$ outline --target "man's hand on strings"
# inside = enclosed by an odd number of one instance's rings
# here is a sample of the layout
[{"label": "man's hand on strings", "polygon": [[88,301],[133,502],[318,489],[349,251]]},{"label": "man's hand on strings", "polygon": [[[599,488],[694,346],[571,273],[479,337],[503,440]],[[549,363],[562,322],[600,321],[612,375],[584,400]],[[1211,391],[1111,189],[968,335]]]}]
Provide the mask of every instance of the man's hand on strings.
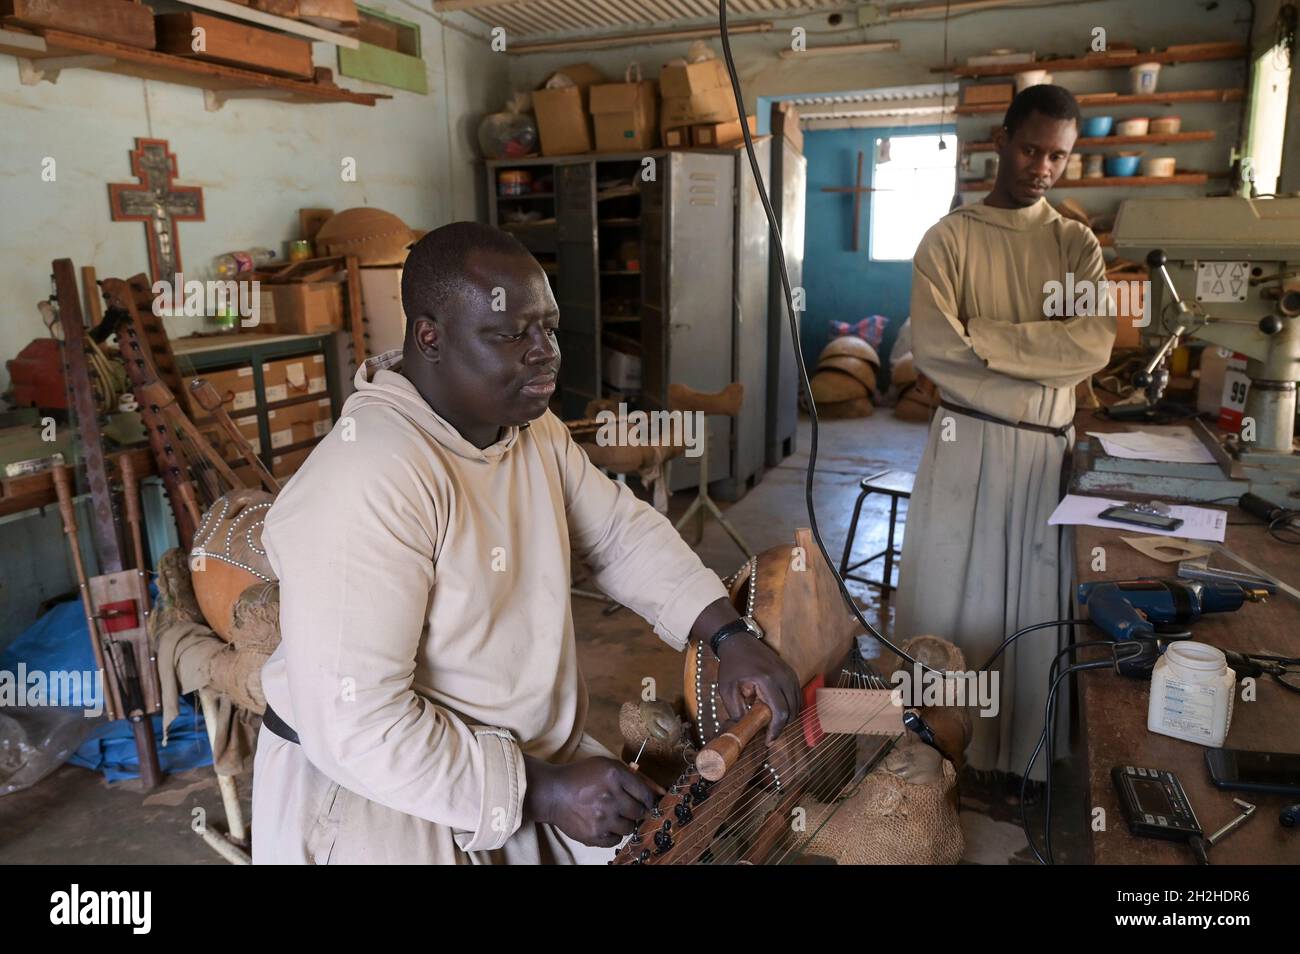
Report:
[{"label": "man's hand on strings", "polygon": [[525,757],[526,788],[524,809],[525,817],[535,822],[551,824],[586,846],[615,847],[658,802],[663,790],[649,779],[614,759],[597,757],[560,765],[554,765],[533,757]]}]

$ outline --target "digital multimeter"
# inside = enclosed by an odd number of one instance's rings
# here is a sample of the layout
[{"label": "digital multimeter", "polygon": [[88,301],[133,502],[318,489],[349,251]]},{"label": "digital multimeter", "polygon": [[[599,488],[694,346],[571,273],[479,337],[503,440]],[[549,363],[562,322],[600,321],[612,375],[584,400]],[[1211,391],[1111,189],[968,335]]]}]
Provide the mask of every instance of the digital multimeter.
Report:
[{"label": "digital multimeter", "polygon": [[1201,836],[1203,831],[1182,787],[1172,772],[1150,768],[1127,766],[1115,766],[1111,773],[1129,829],[1136,836],[1182,841]]}]

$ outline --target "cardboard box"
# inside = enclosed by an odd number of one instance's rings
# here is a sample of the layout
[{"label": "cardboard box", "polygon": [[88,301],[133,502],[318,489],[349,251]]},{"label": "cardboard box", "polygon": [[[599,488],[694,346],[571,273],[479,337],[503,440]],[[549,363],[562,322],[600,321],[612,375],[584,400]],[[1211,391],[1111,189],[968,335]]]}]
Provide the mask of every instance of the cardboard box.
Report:
[{"label": "cardboard box", "polygon": [[368,349],[373,354],[381,354],[389,350],[403,347],[406,329],[406,319],[401,300],[401,284],[402,266],[369,266],[360,268],[363,310],[367,324],[366,331],[369,337]]},{"label": "cardboard box", "polygon": [[605,383],[624,391],[639,391],[642,386],[642,363],[640,357],[605,346],[602,350],[602,373]]},{"label": "cardboard box", "polygon": [[271,469],[272,475],[278,478],[288,477],[298,470],[313,450],[314,446],[303,448],[280,455],[273,456],[271,462]]},{"label": "cardboard box", "polygon": [[537,122],[543,156],[590,153],[593,144],[591,117],[589,111],[589,87],[605,81],[604,74],[589,64],[576,64],[559,69],[551,78],[562,74],[574,85],[552,89],[542,88],[532,94],[533,109]]},{"label": "cardboard box", "polygon": [[[698,147],[707,148],[724,148],[744,140],[740,120],[730,122],[698,125],[692,127],[693,144]],[[757,134],[756,116],[745,117],[752,137]]]},{"label": "cardboard box", "polygon": [[596,152],[622,152],[653,148],[658,145],[657,128],[657,96],[655,82],[647,81],[592,85],[589,89],[590,111],[594,118]]},{"label": "cardboard box", "polygon": [[261,283],[259,327],[272,327],[279,333],[296,334],[309,334],[334,331],[343,328],[343,302],[342,287],[338,282],[289,282],[281,284]]},{"label": "cardboard box", "polygon": [[803,140],[799,114],[793,104],[786,102],[778,102],[773,104],[771,116],[771,127],[773,134],[784,137],[794,148],[798,153],[802,154]]},{"label": "cardboard box", "polygon": [[730,89],[730,79],[724,62],[720,58],[692,64],[671,66],[665,66],[661,69],[659,81],[661,93],[664,98],[688,98],[700,93],[721,88]]},{"label": "cardboard box", "polygon": [[180,399],[185,405],[191,417],[196,420],[207,418],[208,414],[194,399],[189,388],[190,382],[199,377],[205,378],[222,399],[227,413],[233,417],[256,409],[257,400],[254,388],[253,367],[247,366],[204,372],[200,374],[183,378]]},{"label": "cardboard box", "polygon": [[155,45],[155,28],[152,7],[124,0],[0,0],[0,17],[5,23],[42,30],[48,28],[146,49],[153,49]]},{"label": "cardboard box", "polygon": [[660,111],[662,128],[667,129],[698,124],[736,121],[739,116],[731,89],[727,87],[708,90],[685,97],[664,97]]},{"label": "cardboard box", "polygon": [[663,131],[663,140],[665,148],[682,148],[690,146],[690,127],[680,127],[672,129],[667,129]]},{"label": "cardboard box", "polygon": [[[158,50],[165,53],[246,68],[270,74],[308,80],[314,78],[310,41],[197,12],[159,14],[155,19]],[[197,53],[193,47],[196,29],[203,30],[204,49]]]},{"label": "cardboard box", "polygon": [[272,409],[267,412],[271,446],[275,450],[318,439],[328,434],[333,425],[331,402],[327,396],[318,400],[302,402],[281,408]]},{"label": "cardboard box", "polygon": [[962,105],[971,105],[1010,104],[1015,94],[1014,84],[1010,83],[986,83],[962,85]]},{"label": "cardboard box", "polygon": [[313,394],[323,394],[326,390],[324,355],[318,354],[266,361],[262,367],[264,394],[265,400],[268,405]]}]

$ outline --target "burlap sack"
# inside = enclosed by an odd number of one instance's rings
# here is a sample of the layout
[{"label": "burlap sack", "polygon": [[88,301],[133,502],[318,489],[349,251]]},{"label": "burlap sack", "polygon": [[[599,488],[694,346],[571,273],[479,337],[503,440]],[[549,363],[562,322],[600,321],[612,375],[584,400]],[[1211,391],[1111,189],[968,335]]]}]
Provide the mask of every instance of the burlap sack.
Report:
[{"label": "burlap sack", "polygon": [[[949,761],[941,760],[942,782],[938,784],[913,782],[882,767],[866,776],[859,788],[838,808],[805,849],[805,853],[833,858],[839,864],[875,865],[922,864],[957,864],[964,851],[964,840],[957,813],[956,772]],[[809,816],[818,817],[819,811],[810,808]]]}]

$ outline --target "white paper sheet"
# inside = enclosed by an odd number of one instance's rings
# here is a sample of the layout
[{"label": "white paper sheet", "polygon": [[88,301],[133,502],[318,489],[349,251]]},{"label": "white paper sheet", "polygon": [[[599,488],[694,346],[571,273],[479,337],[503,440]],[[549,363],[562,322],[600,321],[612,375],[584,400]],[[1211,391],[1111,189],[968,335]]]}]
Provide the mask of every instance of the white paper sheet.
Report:
[{"label": "white paper sheet", "polygon": [[1129,531],[1140,529],[1144,533],[1163,536],[1174,536],[1190,539],[1224,542],[1228,515],[1225,511],[1185,505],[1171,505],[1168,516],[1180,518],[1185,522],[1176,530],[1167,531],[1099,518],[1100,512],[1114,506],[1122,506],[1132,501],[1126,501],[1070,494],[1064,498],[1049,519],[1049,525],[1085,525]]},{"label": "white paper sheet", "polygon": [[1188,426],[1172,426],[1122,432],[1086,432],[1091,436],[1098,439],[1107,454],[1118,458],[1180,463],[1215,463],[1215,458],[1211,452]]}]

